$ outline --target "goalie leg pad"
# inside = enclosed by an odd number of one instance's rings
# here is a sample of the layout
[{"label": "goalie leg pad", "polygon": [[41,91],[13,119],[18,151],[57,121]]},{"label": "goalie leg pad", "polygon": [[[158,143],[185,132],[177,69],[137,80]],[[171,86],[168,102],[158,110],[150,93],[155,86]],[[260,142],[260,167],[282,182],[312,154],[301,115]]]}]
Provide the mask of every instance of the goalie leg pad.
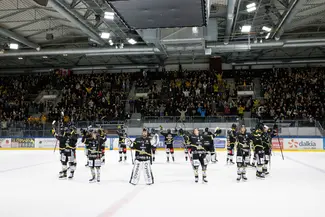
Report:
[{"label": "goalie leg pad", "polygon": [[147,185],[150,185],[154,183],[154,180],[151,168],[150,162],[148,161],[144,161],[143,163],[144,175],[145,181]]},{"label": "goalie leg pad", "polygon": [[134,163],[134,165],[131,176],[129,183],[135,185],[137,185],[139,181],[141,172],[143,166],[143,162],[137,161],[139,160],[135,160]]}]

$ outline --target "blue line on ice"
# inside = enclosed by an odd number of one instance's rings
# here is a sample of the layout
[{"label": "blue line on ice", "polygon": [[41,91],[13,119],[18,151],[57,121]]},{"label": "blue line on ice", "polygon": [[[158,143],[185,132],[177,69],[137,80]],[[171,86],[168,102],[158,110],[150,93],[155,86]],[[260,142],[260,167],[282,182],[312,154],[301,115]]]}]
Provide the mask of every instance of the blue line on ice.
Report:
[{"label": "blue line on ice", "polygon": [[325,174],[325,170],[314,166],[303,162],[288,156],[285,157],[285,158],[297,163],[305,166],[316,170],[317,171],[322,173]]},{"label": "blue line on ice", "polygon": [[3,170],[0,170],[0,173],[4,173],[13,171],[18,170],[29,168],[38,166],[51,163],[56,162],[54,161],[46,161],[48,162],[37,163],[39,164],[28,165],[20,167]]}]

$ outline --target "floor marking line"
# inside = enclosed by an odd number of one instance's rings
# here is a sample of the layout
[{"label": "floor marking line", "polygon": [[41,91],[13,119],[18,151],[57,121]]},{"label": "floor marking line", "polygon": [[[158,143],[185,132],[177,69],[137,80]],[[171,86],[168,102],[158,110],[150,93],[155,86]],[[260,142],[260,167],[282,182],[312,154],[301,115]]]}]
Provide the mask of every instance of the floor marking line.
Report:
[{"label": "floor marking line", "polygon": [[96,217],[111,217],[115,215],[118,211],[133,200],[145,187],[144,186],[142,187],[136,187],[135,189],[128,193],[123,197],[119,200],[117,201],[102,213]]},{"label": "floor marking line", "polygon": [[15,168],[8,169],[4,170],[0,170],[0,173],[4,173],[18,170],[29,168],[33,167],[47,164],[56,162],[54,161],[47,161],[49,162],[44,162],[36,164],[24,166]]},{"label": "floor marking line", "polygon": [[324,174],[325,174],[325,170],[309,164],[303,162],[295,159],[291,157],[287,156],[286,155],[286,159],[288,159],[292,161],[305,166],[313,169]]}]

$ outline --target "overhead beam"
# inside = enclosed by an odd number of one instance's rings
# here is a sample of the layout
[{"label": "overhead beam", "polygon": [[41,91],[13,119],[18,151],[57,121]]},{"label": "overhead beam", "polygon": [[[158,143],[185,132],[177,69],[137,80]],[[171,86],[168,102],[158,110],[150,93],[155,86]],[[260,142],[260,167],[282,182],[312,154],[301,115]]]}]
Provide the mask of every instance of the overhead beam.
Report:
[{"label": "overhead beam", "polygon": [[[234,21],[234,15],[235,7],[237,0],[228,0],[227,9],[227,21],[225,33],[224,40],[224,44],[228,44],[229,42],[230,36],[232,29],[232,28]],[[241,5],[237,6],[240,7],[240,6]]]},{"label": "overhead beam", "polygon": [[273,33],[270,38],[280,39],[283,33],[285,28],[290,24],[293,18],[301,7],[306,1],[307,0],[292,0],[290,3],[288,10],[282,15],[282,19],[279,22]]},{"label": "overhead beam", "polygon": [[84,19],[84,18],[77,13],[71,10],[70,9],[70,5],[67,5],[65,1],[57,0],[49,0],[47,5],[53,8],[63,16],[66,18],[80,29],[91,38],[101,45],[105,45],[106,41],[101,38],[96,30],[91,27]]},{"label": "overhead beam", "polygon": [[81,0],[73,0],[71,4],[70,5],[71,10],[72,9],[76,7],[77,5],[81,3]]},{"label": "overhead beam", "polygon": [[36,44],[37,43],[32,42],[20,35],[14,32],[4,28],[0,27],[0,35],[2,35],[6,37],[8,37],[16,41],[26,45],[26,46],[36,49],[40,49],[40,45]]},{"label": "overhead beam", "polygon": [[38,7],[32,7],[30,8],[26,8],[15,10],[15,12],[8,14],[5,15],[0,17],[0,20],[10,17],[17,15],[24,12],[28,10],[35,9]]}]

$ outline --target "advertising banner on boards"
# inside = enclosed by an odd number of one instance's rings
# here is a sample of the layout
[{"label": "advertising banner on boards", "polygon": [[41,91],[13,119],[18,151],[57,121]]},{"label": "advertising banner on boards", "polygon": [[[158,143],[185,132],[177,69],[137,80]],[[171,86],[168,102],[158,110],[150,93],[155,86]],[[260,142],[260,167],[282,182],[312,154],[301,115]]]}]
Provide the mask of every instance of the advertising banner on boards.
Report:
[{"label": "advertising banner on boards", "polygon": [[35,139],[33,138],[12,138],[11,141],[11,147],[14,148],[35,148]]},{"label": "advertising banner on boards", "polygon": [[57,139],[53,138],[35,138],[35,147],[38,148],[54,148],[57,142],[58,142]]},{"label": "advertising banner on boards", "polygon": [[290,138],[286,139],[282,139],[284,140],[284,149],[287,150],[322,150],[323,148],[323,138]]},{"label": "advertising banner on boards", "polygon": [[0,138],[0,148],[11,148],[11,138]]}]

